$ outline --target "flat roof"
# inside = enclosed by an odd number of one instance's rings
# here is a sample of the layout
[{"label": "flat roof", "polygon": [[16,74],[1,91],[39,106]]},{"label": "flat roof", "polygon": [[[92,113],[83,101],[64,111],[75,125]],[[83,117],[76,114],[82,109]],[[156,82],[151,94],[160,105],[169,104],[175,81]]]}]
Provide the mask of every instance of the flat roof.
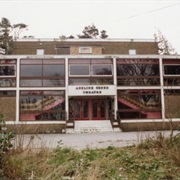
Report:
[{"label": "flat roof", "polygon": [[55,42],[53,41],[58,42],[155,42],[155,39],[131,39],[119,38],[115,38],[99,39],[93,39],[77,38],[64,39],[60,38],[21,38],[23,39],[18,39],[15,41],[20,42]]}]

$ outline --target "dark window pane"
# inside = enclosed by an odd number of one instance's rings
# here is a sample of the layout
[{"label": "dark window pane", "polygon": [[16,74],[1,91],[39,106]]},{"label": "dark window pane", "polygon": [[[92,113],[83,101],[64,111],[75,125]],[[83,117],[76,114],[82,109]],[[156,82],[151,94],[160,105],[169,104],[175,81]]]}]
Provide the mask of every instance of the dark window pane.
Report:
[{"label": "dark window pane", "polygon": [[74,104],[75,108],[75,118],[80,118],[80,114],[81,110],[80,112],[81,108],[81,101],[75,101],[75,106]]},{"label": "dark window pane", "polygon": [[110,65],[93,65],[93,75],[112,75],[112,66]]},{"label": "dark window pane", "polygon": [[118,64],[117,67],[117,75],[120,76],[158,76],[159,74],[159,65],[155,64]]},{"label": "dark window pane", "polygon": [[88,118],[88,113],[89,109],[88,104],[88,100],[84,100],[83,103],[83,114],[84,118]]},{"label": "dark window pane", "polygon": [[93,100],[92,103],[93,114],[93,118],[97,118],[98,113],[97,115],[97,113],[98,109],[97,111],[98,107],[98,101],[97,100]]},{"label": "dark window pane", "polygon": [[87,65],[70,65],[70,75],[89,75],[89,66]]},{"label": "dark window pane", "polygon": [[164,79],[164,85],[167,86],[180,86],[180,76],[173,76],[175,77],[169,76],[165,76]]},{"label": "dark window pane", "polygon": [[0,66],[0,76],[15,76],[15,66]]},{"label": "dark window pane", "polygon": [[35,120],[64,120],[65,118],[65,113],[53,112],[47,112],[49,113],[44,113],[39,117],[37,117],[39,118]]},{"label": "dark window pane", "polygon": [[64,65],[43,65],[43,76],[50,76],[54,77],[63,76],[65,75],[65,70],[64,72],[65,68],[64,70]]},{"label": "dark window pane", "polygon": [[21,77],[25,76],[26,78],[26,76],[30,77],[35,76],[42,76],[42,65],[21,65],[20,72]]},{"label": "dark window pane", "polygon": [[164,67],[165,75],[180,75],[180,65],[165,65]]},{"label": "dark window pane", "polygon": [[57,47],[56,50],[56,54],[70,54],[70,47]]},{"label": "dark window pane", "polygon": [[100,100],[99,104],[100,102],[100,116],[101,118],[105,117],[105,101],[104,100]]}]

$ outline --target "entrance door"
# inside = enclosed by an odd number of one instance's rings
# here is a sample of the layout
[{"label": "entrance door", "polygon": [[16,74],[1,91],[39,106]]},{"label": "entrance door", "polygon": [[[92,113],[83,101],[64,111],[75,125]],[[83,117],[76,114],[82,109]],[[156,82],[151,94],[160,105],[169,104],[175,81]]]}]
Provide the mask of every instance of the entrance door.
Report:
[{"label": "entrance door", "polygon": [[72,114],[71,117],[76,120],[105,120],[106,118],[106,99],[75,99],[72,101],[70,101],[70,106],[69,110],[71,113]]},{"label": "entrance door", "polygon": [[89,100],[85,99],[81,99],[83,100],[75,100],[74,103],[74,115],[76,120],[85,120],[89,118]]},{"label": "entrance door", "polygon": [[95,120],[101,120],[106,119],[106,101],[103,99],[96,99],[92,100],[92,119]]}]

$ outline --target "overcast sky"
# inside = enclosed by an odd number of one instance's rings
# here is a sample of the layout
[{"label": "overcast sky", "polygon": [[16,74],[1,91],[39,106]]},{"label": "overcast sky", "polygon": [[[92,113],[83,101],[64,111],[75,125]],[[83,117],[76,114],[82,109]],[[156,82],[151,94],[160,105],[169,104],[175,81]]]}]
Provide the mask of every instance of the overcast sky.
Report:
[{"label": "overcast sky", "polygon": [[9,19],[12,24],[20,23],[24,23],[28,25],[28,30],[21,35],[32,35],[36,38],[57,38],[62,35],[70,36],[69,35],[77,36],[77,34],[81,34],[85,26],[93,24],[100,30],[106,30],[110,38],[150,39],[154,38],[153,34],[158,32],[156,30],[160,30],[173,46],[179,54],[180,52],[180,0],[145,0],[141,1],[135,0],[131,1],[127,0],[69,0],[4,0],[0,0],[0,18],[5,17]]}]

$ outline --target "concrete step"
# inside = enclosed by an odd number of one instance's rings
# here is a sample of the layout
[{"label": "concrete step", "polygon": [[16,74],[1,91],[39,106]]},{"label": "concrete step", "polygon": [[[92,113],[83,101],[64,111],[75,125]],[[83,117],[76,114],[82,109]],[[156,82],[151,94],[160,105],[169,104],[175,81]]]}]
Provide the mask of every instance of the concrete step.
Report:
[{"label": "concrete step", "polygon": [[75,121],[74,133],[87,133],[102,132],[112,132],[114,131],[111,124],[110,120],[97,120],[99,121],[93,120],[90,120],[86,121]]}]

